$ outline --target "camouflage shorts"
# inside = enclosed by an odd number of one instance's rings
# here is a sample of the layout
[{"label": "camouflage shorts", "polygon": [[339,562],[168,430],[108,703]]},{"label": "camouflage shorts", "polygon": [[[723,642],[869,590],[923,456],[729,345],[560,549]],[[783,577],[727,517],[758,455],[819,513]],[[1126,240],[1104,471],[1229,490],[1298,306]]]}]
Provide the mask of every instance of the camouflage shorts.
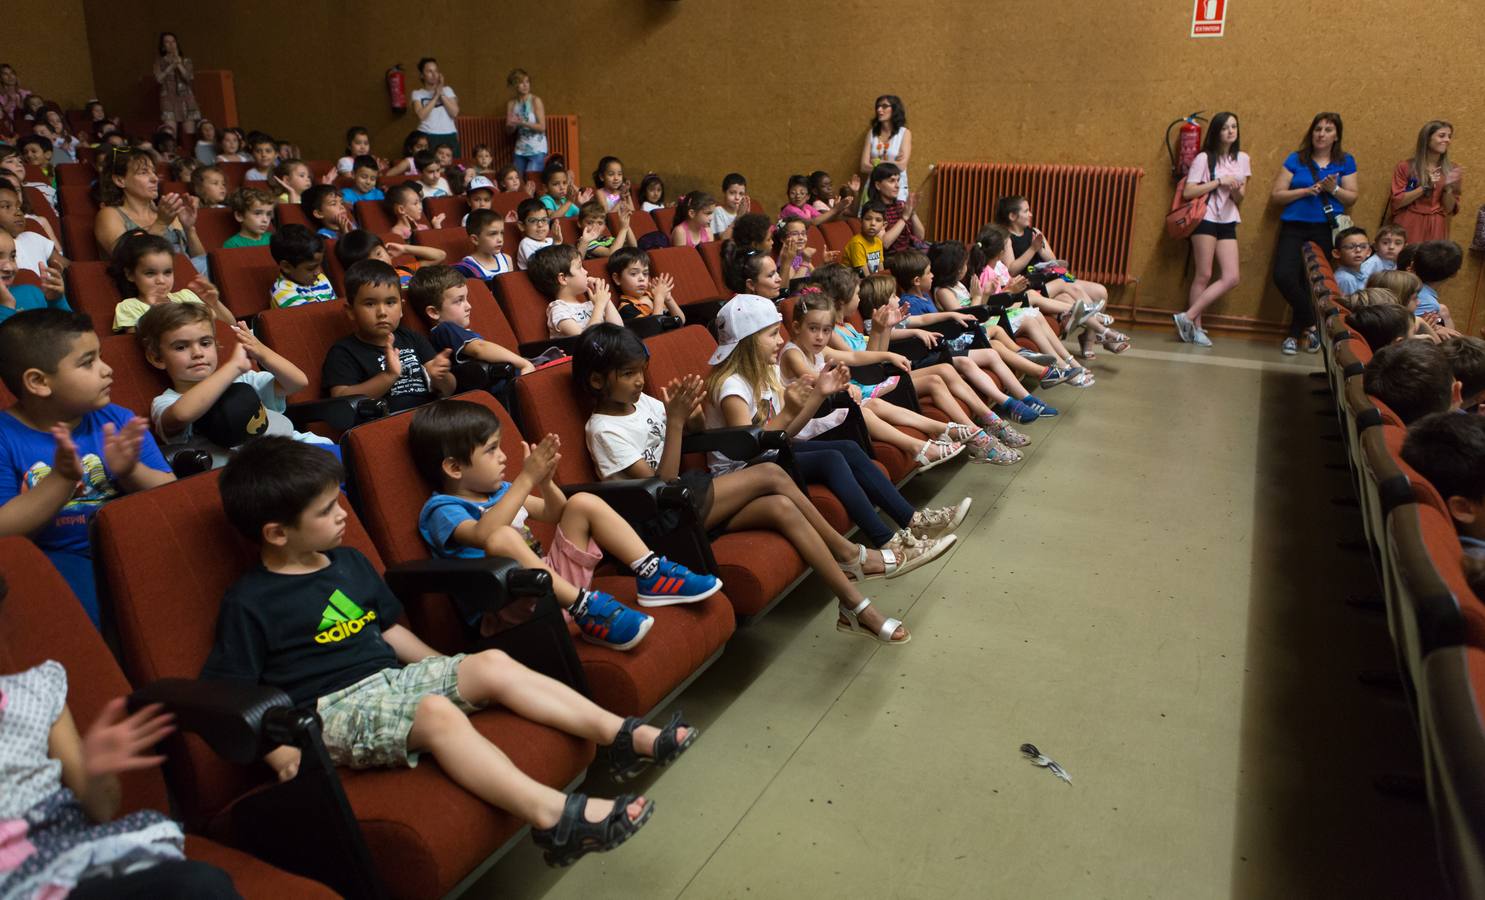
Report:
[{"label": "camouflage shorts", "polygon": [[407,743],[417,707],[425,696],[436,694],[445,697],[467,714],[479,710],[457,693],[458,667],[465,654],[446,657],[434,656],[401,668],[389,668],[371,675],[352,685],[320,698],[316,707],[323,723],[322,732],[325,745],[334,763],[355,768],[416,766],[419,754],[408,750]]}]

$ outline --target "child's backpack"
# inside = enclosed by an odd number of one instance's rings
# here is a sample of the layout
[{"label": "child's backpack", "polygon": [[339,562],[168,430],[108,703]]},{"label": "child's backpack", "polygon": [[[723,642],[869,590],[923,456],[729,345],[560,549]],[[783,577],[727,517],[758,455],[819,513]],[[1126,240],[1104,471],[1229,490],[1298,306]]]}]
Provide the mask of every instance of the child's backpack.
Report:
[{"label": "child's backpack", "polygon": [[638,249],[647,251],[671,247],[671,242],[666,234],[658,230],[646,234],[638,238],[637,243]]}]

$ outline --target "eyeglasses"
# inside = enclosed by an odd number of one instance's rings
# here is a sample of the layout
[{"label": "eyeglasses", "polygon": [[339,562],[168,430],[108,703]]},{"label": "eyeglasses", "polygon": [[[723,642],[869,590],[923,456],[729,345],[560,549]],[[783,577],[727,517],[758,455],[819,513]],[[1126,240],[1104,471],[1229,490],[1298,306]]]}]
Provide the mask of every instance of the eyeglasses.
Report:
[{"label": "eyeglasses", "polygon": [[532,224],[547,223],[550,221],[549,217],[543,217],[529,217],[524,220],[526,224]]}]

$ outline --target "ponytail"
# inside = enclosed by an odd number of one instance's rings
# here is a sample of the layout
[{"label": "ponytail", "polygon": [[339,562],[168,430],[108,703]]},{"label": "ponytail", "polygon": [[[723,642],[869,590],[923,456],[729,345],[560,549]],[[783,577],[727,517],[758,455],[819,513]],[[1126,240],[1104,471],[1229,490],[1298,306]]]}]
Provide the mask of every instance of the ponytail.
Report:
[{"label": "ponytail", "polygon": [[748,293],[747,282],[759,278],[765,254],[754,247],[744,245],[734,240],[728,240],[722,244],[722,263],[724,282],[728,288],[738,293]]}]

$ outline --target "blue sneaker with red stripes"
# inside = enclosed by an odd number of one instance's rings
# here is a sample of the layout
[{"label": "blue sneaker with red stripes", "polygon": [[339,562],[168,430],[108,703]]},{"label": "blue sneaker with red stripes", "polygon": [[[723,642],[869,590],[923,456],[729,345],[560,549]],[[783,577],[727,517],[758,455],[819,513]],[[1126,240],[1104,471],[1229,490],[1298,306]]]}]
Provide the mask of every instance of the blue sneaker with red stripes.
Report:
[{"label": "blue sneaker with red stripes", "polygon": [[722,583],[716,576],[694,573],[685,567],[660,556],[654,573],[648,577],[636,577],[636,584],[639,604],[644,607],[656,607],[696,602],[711,596],[718,591]]},{"label": "blue sneaker with red stripes", "polygon": [[652,617],[628,608],[606,593],[599,591],[589,591],[585,605],[580,613],[573,616],[582,637],[592,643],[618,650],[627,650],[637,645],[644,637],[655,621]]}]

